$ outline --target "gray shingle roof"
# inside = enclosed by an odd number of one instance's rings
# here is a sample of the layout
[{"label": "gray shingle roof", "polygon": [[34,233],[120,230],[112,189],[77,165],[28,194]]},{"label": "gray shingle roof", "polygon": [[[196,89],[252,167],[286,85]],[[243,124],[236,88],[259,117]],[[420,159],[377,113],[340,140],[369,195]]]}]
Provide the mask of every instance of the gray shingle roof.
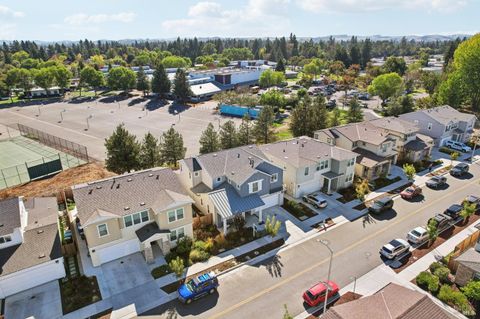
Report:
[{"label": "gray shingle roof", "polygon": [[416,133],[420,129],[416,125],[408,121],[403,120],[399,118],[391,116],[392,117],[387,117],[375,119],[370,121],[369,122],[375,126],[383,129],[398,132],[404,134]]},{"label": "gray shingle roof", "polygon": [[28,213],[28,219],[26,229],[28,230],[33,229],[47,225],[53,224],[57,224],[58,218],[58,208],[57,201],[56,197],[38,197],[34,198],[24,198],[24,204],[26,209]]},{"label": "gray shingle roof", "polygon": [[473,248],[470,248],[464,252],[459,256],[454,259],[458,262],[471,269],[475,271],[480,272],[480,253]]},{"label": "gray shingle roof", "polygon": [[9,247],[0,250],[0,276],[4,276],[28,268],[62,257],[60,240],[59,236],[57,223],[25,231],[24,234],[24,241],[22,244]]},{"label": "gray shingle roof", "polygon": [[425,149],[429,147],[429,145],[427,144],[421,139],[417,137],[416,139],[411,141],[404,145],[406,146],[403,146],[407,149],[415,151],[420,151]]},{"label": "gray shingle roof", "polygon": [[19,200],[18,196],[13,198],[5,199],[0,201],[0,236],[11,234],[15,228],[21,227],[20,214]]},{"label": "gray shingle roof", "polygon": [[262,151],[280,159],[296,167],[301,167],[313,165],[319,161],[333,158],[340,161],[353,158],[358,155],[354,152],[330,145],[308,137],[301,137],[293,139],[264,145],[260,147]]},{"label": "gray shingle roof", "polygon": [[165,168],[157,168],[147,170],[110,178],[90,183],[73,186],[73,193],[81,223],[86,222],[91,215],[98,209],[120,216],[122,216],[154,207],[159,208],[166,207],[178,201],[192,201],[187,195],[186,191],[181,185],[176,174],[171,169]]},{"label": "gray shingle roof", "polygon": [[193,171],[194,165],[193,166],[194,161],[214,179],[221,177],[226,176],[237,184],[241,184],[259,170],[258,165],[268,160],[267,158],[258,147],[254,145],[244,146],[207,154],[200,155],[194,158],[189,158],[184,160],[190,170]]},{"label": "gray shingle roof", "polygon": [[366,121],[365,122],[355,123],[348,124],[331,128],[329,129],[335,134],[344,136],[352,142],[361,141],[367,142],[375,145],[379,145],[385,141],[389,135],[388,131],[382,128],[376,126]]},{"label": "gray shingle roof", "polygon": [[356,159],[357,164],[359,164],[370,168],[375,166],[378,164],[387,160],[387,158],[379,156],[372,152],[362,149],[359,148],[355,150],[359,155]]},{"label": "gray shingle roof", "polygon": [[450,319],[455,317],[450,315],[434,302],[425,294],[393,283],[392,283],[373,295],[369,296],[332,307],[321,317],[325,319],[383,319],[387,318],[396,319]]},{"label": "gray shingle roof", "polygon": [[165,233],[170,233],[170,230],[163,230],[159,229],[158,225],[156,222],[152,222],[147,224],[135,231],[136,234],[140,242],[144,243],[143,242],[151,237],[156,234]]},{"label": "gray shingle roof", "polygon": [[410,114],[421,113],[425,114],[430,117],[443,124],[447,124],[452,121],[456,122],[457,121],[469,121],[475,117],[475,115],[461,112],[447,105],[442,105],[444,106],[440,106],[428,109],[421,110],[414,112],[408,113]]}]

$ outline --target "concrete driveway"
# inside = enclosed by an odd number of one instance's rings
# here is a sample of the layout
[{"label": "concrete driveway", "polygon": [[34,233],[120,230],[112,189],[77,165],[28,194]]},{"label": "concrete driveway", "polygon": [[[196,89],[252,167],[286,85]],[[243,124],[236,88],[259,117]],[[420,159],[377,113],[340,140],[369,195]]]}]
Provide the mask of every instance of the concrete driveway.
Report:
[{"label": "concrete driveway", "polygon": [[48,318],[61,318],[63,315],[61,301],[60,290],[58,281],[54,281],[17,294],[8,297],[5,301],[5,318],[14,319],[22,319],[30,317],[33,317],[37,319]]}]

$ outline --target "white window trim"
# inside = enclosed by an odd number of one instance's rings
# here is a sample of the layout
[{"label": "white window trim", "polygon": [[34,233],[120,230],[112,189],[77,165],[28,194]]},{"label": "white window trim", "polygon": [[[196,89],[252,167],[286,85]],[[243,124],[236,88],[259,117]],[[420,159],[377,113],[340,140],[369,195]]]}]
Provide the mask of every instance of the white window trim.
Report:
[{"label": "white window trim", "polygon": [[[258,180],[248,183],[249,189],[249,193],[251,194],[260,192],[263,188],[263,180]],[[253,191],[253,185],[256,184],[258,185],[258,187],[257,191]]]},{"label": "white window trim", "polygon": [[305,167],[304,170],[304,176],[308,176],[309,174],[309,167]]},{"label": "white window trim", "polygon": [[273,173],[271,176],[271,183],[274,183],[278,181],[278,173]]},{"label": "white window trim", "polygon": [[[167,211],[167,221],[170,225],[170,223],[174,223],[181,220],[185,219],[185,209],[182,207]],[[175,220],[171,221],[170,222],[169,213],[173,212],[174,214]],[[178,218],[178,211],[181,210],[182,212],[183,217],[182,218]]]},{"label": "white window trim", "polygon": [[12,239],[11,235],[3,235],[5,236],[0,236],[0,239],[3,239],[3,243],[0,243],[0,245],[8,243],[12,241]]},{"label": "white window trim", "polygon": [[[150,215],[148,210],[144,210],[142,211],[137,212],[127,215],[123,216],[123,223],[125,228],[132,227],[136,225],[137,225],[149,222],[150,220]],[[140,223],[135,224],[134,221],[133,215],[136,215],[134,214],[139,214],[140,218]],[[132,225],[127,226],[125,220],[126,217],[128,217],[130,216],[132,221]],[[147,218],[149,218],[145,221],[142,221],[142,218],[141,213],[143,212],[147,212]]]},{"label": "white window trim", "polygon": [[[170,233],[168,235],[169,241],[175,243],[179,240],[178,236],[178,232],[180,229],[183,230],[183,236],[182,238],[186,236],[185,233],[185,229],[182,225],[182,227],[174,228],[175,229],[170,229]],[[176,238],[175,240],[171,240],[171,233],[174,232],[175,232],[176,236]]]},{"label": "white window trim", "polygon": [[197,171],[195,171],[194,174],[195,177],[198,177],[199,176],[199,172]]},{"label": "white window trim", "polygon": [[[100,238],[102,238],[108,236],[109,236],[110,233],[109,232],[107,223],[104,223],[97,225],[97,231]],[[107,233],[105,235],[101,235],[100,232],[100,226],[103,226],[104,224],[105,228],[105,229]]]}]

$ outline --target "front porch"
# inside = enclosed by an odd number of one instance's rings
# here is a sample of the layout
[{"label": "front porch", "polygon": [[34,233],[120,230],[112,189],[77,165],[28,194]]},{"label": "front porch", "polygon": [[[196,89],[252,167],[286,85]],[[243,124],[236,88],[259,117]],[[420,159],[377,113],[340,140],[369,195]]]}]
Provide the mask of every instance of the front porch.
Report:
[{"label": "front porch", "polygon": [[368,180],[373,180],[378,178],[389,174],[391,166],[396,162],[396,154],[391,156],[383,157],[375,154],[375,153],[361,149],[354,149],[359,155],[356,160],[355,175],[356,175]]},{"label": "front porch", "polygon": [[328,172],[327,172],[323,174],[322,175],[324,179],[323,181],[322,192],[323,192],[327,194],[331,194],[337,190],[339,186],[338,179],[345,174],[342,173]]},{"label": "front porch", "polygon": [[165,230],[159,229],[158,225],[155,221],[142,227],[135,231],[136,234],[140,242],[141,252],[145,259],[148,264],[155,264],[165,262],[164,257],[166,254],[170,252],[170,242],[169,238],[170,230]]}]

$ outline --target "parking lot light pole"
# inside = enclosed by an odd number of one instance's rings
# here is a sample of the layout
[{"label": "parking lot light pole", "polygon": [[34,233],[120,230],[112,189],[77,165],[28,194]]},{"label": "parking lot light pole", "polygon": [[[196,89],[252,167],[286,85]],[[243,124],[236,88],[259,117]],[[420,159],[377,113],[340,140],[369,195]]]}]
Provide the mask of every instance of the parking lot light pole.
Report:
[{"label": "parking lot light pole", "polygon": [[331,274],[331,270],[333,258],[333,251],[330,247],[329,244],[330,244],[328,240],[323,239],[317,239],[317,243],[318,242],[323,245],[329,250],[330,254],[330,258],[328,272],[326,288],[326,291],[324,304],[322,316],[325,314],[327,307],[328,302],[329,284]]},{"label": "parking lot light pole", "polygon": [[354,281],[353,291],[354,299],[355,299],[356,283],[357,277],[355,276],[351,276],[353,277],[349,277],[349,279]]}]

